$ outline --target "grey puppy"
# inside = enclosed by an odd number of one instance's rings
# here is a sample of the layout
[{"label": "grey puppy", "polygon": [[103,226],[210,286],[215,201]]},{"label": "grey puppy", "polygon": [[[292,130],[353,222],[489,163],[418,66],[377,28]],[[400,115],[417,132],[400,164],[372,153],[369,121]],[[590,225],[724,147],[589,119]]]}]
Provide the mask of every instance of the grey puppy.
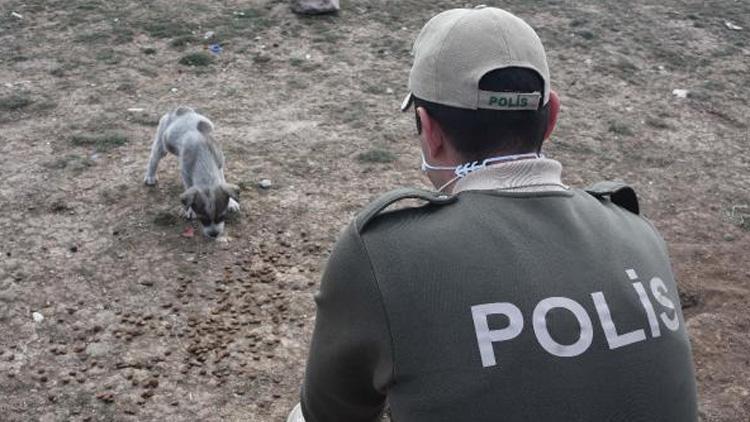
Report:
[{"label": "grey puppy", "polygon": [[211,121],[188,107],[180,107],[166,114],[161,118],[153,144],[144,182],[151,186],[157,183],[156,173],[159,161],[169,152],[177,156],[180,162],[181,176],[185,190],[181,197],[185,217],[191,219],[197,217],[201,223],[203,234],[211,238],[217,238],[224,230],[224,223],[227,212],[239,212],[239,186],[226,183],[224,173],[224,156],[219,145],[212,137],[213,125]]}]

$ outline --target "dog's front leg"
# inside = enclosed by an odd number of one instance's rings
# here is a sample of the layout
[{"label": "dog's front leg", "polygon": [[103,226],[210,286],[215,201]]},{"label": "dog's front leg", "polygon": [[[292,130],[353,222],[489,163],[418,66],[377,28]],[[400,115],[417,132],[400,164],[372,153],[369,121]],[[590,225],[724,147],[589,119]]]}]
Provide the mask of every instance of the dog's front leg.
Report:
[{"label": "dog's front leg", "polygon": [[230,212],[239,212],[240,210],[240,204],[232,198],[230,198],[227,206],[227,210]]},{"label": "dog's front leg", "polygon": [[152,186],[156,184],[157,178],[156,174],[159,162],[167,153],[163,141],[163,135],[167,125],[167,116],[163,116],[160,120],[159,126],[153,143],[144,181],[146,185]]}]

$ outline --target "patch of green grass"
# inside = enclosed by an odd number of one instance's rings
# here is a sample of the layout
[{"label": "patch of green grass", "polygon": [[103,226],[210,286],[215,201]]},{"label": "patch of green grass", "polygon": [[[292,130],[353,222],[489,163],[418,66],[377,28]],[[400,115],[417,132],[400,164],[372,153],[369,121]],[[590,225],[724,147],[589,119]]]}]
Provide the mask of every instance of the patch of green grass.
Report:
[{"label": "patch of green grass", "polygon": [[688,92],[687,96],[691,99],[697,100],[701,102],[709,102],[713,99],[713,95],[707,90],[699,89],[695,89]]},{"label": "patch of green grass", "polygon": [[183,48],[189,45],[199,44],[198,38],[192,35],[186,35],[180,36],[175,38],[170,41],[170,46],[177,48]]},{"label": "patch of green grass", "polygon": [[167,211],[158,211],[153,218],[153,223],[158,226],[163,227],[169,227],[176,226],[179,222],[179,218],[171,213]]},{"label": "patch of green grass", "polygon": [[93,32],[86,32],[76,35],[73,39],[74,42],[84,44],[103,44],[109,42],[110,38],[110,34],[104,32],[100,32],[97,31]]},{"label": "patch of green grass", "polygon": [[86,11],[90,11],[95,10],[101,7],[101,3],[97,1],[84,1],[82,2],[78,2],[77,6],[76,4],[76,9]]},{"label": "patch of green grass", "polygon": [[671,127],[666,121],[660,118],[656,117],[648,117],[646,120],[646,124],[651,127],[653,128],[660,129],[670,129]]},{"label": "patch of green grass", "polygon": [[586,30],[580,30],[575,32],[575,34],[586,40],[592,40],[596,38],[597,36],[592,31]]},{"label": "patch of green grass", "polygon": [[121,92],[127,93],[128,94],[133,95],[137,93],[137,89],[136,85],[132,82],[128,81],[122,83],[117,86],[116,91]]},{"label": "patch of green grass", "polygon": [[265,13],[256,9],[242,9],[244,10],[237,11],[233,13],[233,18],[237,24],[231,26],[236,29],[245,28],[250,24],[254,30],[260,30],[268,28],[274,25],[274,21],[268,17]]},{"label": "patch of green grass", "polygon": [[158,76],[159,76],[159,72],[156,71],[151,68],[143,66],[141,66],[134,68],[142,75],[150,78],[154,78]]},{"label": "patch of green grass", "polygon": [[142,26],[145,31],[151,36],[155,38],[174,38],[189,35],[191,35],[191,31],[188,29],[189,25],[180,21],[169,19],[167,16],[161,19],[143,23]]},{"label": "patch of green grass", "polygon": [[304,81],[297,79],[288,79],[286,83],[287,87],[294,90],[301,90],[309,88],[309,85]]},{"label": "patch of green grass", "polygon": [[588,20],[587,20],[583,18],[575,18],[577,19],[573,19],[569,24],[570,27],[579,27],[584,25],[588,23]]},{"label": "patch of green grass", "polygon": [[[294,57],[289,60],[289,64],[293,67],[299,68],[303,72],[311,72],[320,68],[321,68],[321,64],[317,63],[298,57]],[[256,62],[263,63],[270,61],[270,57],[267,57],[267,61],[265,54]]]},{"label": "patch of green grass", "polygon": [[637,66],[625,57],[620,57],[616,63],[612,66],[624,73],[636,72],[638,70]]},{"label": "patch of green grass", "polygon": [[46,167],[53,169],[64,170],[69,170],[75,173],[79,173],[95,165],[94,161],[87,157],[71,154],[56,159],[46,164]]},{"label": "patch of green grass", "polygon": [[124,44],[132,42],[134,38],[135,34],[133,30],[129,28],[121,26],[116,26],[118,27],[113,28],[113,34],[112,41],[116,44]]},{"label": "patch of green grass", "polygon": [[22,94],[13,94],[13,95],[2,97],[0,97],[0,110],[7,111],[14,111],[23,109],[29,106],[34,102],[29,96]]},{"label": "patch of green grass", "polygon": [[625,136],[632,136],[635,134],[631,127],[627,123],[618,121],[610,121],[608,131],[615,134]]},{"label": "patch of green grass", "polygon": [[60,78],[65,76],[65,70],[64,66],[58,66],[50,70],[50,75]]},{"label": "patch of green grass", "polygon": [[125,145],[128,141],[127,137],[118,133],[106,133],[102,134],[78,134],[71,137],[70,141],[73,146],[94,147],[97,152],[105,152],[118,147]]},{"label": "patch of green grass", "polygon": [[119,64],[122,60],[122,57],[114,50],[109,48],[99,51],[96,55],[96,60],[102,62],[106,64],[111,65]]},{"label": "patch of green grass", "polygon": [[256,55],[253,58],[253,62],[258,64],[262,64],[267,63],[271,61],[271,55],[261,53]]},{"label": "patch of green grass", "polygon": [[378,148],[375,148],[368,151],[361,153],[357,155],[357,159],[362,162],[369,163],[389,163],[395,161],[397,158],[395,154],[387,150]]},{"label": "patch of green grass", "polygon": [[380,95],[386,92],[385,91],[382,86],[375,84],[370,84],[372,85],[367,85],[364,89],[365,92],[370,94],[379,95]]},{"label": "patch of green grass", "polygon": [[204,66],[208,66],[213,63],[213,57],[207,53],[203,52],[199,52],[195,53],[191,53],[184,56],[179,60],[179,63],[186,66],[192,66],[197,67]]},{"label": "patch of green grass", "polygon": [[157,127],[160,119],[159,116],[147,114],[148,113],[138,113],[134,115],[128,120],[134,123],[144,126],[153,127]]},{"label": "patch of green grass", "polygon": [[261,12],[255,9],[248,8],[232,12],[235,19],[254,19],[262,16]]}]

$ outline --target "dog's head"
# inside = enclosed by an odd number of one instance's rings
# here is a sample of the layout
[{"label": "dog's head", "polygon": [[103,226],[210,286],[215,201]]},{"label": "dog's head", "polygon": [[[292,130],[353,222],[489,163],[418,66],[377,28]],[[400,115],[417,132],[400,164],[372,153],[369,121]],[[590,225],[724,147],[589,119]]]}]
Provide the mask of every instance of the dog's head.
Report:
[{"label": "dog's head", "polygon": [[222,183],[214,186],[200,188],[196,187],[192,187],[184,192],[181,196],[181,200],[186,209],[188,208],[192,209],[201,224],[203,233],[207,237],[214,238],[218,237],[223,231],[230,198],[239,202],[239,187],[235,185]]}]

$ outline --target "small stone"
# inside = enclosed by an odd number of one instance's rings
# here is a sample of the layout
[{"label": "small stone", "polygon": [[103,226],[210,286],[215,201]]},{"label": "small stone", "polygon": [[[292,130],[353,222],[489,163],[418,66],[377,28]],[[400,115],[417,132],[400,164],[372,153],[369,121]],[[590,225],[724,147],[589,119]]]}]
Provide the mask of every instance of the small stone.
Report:
[{"label": "small stone", "polygon": [[672,92],[673,95],[678,98],[687,98],[689,93],[689,90],[685,89],[674,89]]},{"label": "small stone", "polygon": [[291,5],[292,11],[296,13],[312,15],[318,14],[337,13],[340,9],[340,0],[292,0]]},{"label": "small stone", "polygon": [[271,180],[267,179],[263,179],[259,182],[259,186],[263,189],[268,189],[272,187],[272,183]]},{"label": "small stone", "polygon": [[724,240],[730,242],[735,240],[735,236],[734,236],[730,234],[726,234],[725,236],[724,234]]},{"label": "small stone", "polygon": [[37,323],[42,323],[40,322],[44,321],[44,317],[41,313],[37,312],[33,312],[32,315],[33,320]]},{"label": "small stone", "polygon": [[139,282],[139,284],[146,286],[153,286],[154,283],[153,280],[149,279],[140,279]]},{"label": "small stone", "polygon": [[114,395],[115,394],[110,391],[104,391],[96,394],[96,398],[106,403],[110,403],[114,402]]}]

